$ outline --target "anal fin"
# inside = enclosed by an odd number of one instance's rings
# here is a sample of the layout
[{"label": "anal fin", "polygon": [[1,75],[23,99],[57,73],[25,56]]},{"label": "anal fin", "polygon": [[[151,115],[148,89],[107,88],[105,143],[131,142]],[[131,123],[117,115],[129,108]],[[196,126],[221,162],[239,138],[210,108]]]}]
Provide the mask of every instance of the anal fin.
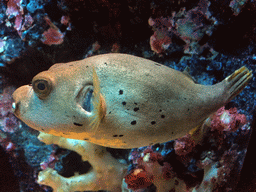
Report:
[{"label": "anal fin", "polygon": [[200,143],[201,139],[202,140],[204,133],[204,127],[205,121],[201,121],[203,122],[201,123],[197,126],[191,130],[190,129],[189,133],[194,141],[195,141],[196,144]]}]

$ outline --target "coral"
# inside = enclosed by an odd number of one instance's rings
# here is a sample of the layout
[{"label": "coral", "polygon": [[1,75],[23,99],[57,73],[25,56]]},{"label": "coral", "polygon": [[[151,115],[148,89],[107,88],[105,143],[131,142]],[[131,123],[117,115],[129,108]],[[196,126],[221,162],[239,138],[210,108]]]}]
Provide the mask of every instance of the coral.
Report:
[{"label": "coral", "polygon": [[157,187],[157,191],[162,192],[166,191],[167,192],[175,187],[175,179],[172,179],[176,176],[175,174],[172,170],[172,168],[169,163],[165,162],[163,162],[163,157],[160,153],[154,152],[152,148],[150,147],[149,147],[144,150],[140,156],[138,156],[133,150],[133,154],[131,154],[133,161],[137,156],[137,164],[135,168],[130,171],[130,173],[125,176],[125,181],[128,185],[128,189],[129,188],[133,190],[136,190],[148,187],[153,184]]},{"label": "coral", "polygon": [[159,54],[166,53],[171,44],[173,46],[178,46],[173,43],[172,38],[177,37],[184,41],[185,45],[183,49],[184,49],[184,53],[191,54],[200,54],[207,48],[211,49],[208,44],[200,44],[199,41],[206,35],[210,36],[215,26],[214,21],[215,21],[208,10],[210,3],[208,0],[200,0],[198,4],[195,8],[188,11],[184,8],[179,11],[178,13],[172,11],[172,16],[164,17],[159,17],[155,19],[149,17],[148,24],[153,28],[154,32],[150,39],[151,49],[155,52]]},{"label": "coral", "polygon": [[13,25],[14,29],[18,32],[19,36],[22,37],[22,32],[24,32],[24,31],[32,26],[33,20],[32,16],[28,13],[25,15],[24,16],[23,6],[21,6],[21,1],[19,0],[9,0],[7,4],[7,8],[6,13],[8,17],[8,19],[12,19],[10,18],[15,17],[15,20],[13,24],[12,24],[9,22],[5,23],[9,26]]},{"label": "coral", "polygon": [[75,151],[81,156],[83,161],[88,161],[92,167],[87,174],[78,175],[68,178],[66,178],[60,175],[54,170],[50,168],[47,168],[39,173],[38,178],[38,183],[52,187],[55,192],[66,192],[91,190],[92,191],[105,190],[117,192],[117,191],[121,191],[122,182],[124,175],[126,171],[126,165],[121,163],[116,159],[112,157],[110,153],[106,151],[106,148],[84,141],[63,138],[44,133],[40,133],[38,137],[39,140],[47,144],[55,144],[61,147]]},{"label": "coral", "polygon": [[85,56],[85,57],[89,57],[95,54],[95,52],[97,52],[100,48],[101,47],[98,41],[97,41],[92,44],[92,48],[89,50]]},{"label": "coral", "polygon": [[118,43],[114,43],[112,46],[111,52],[116,53],[118,53],[120,50],[120,45]]},{"label": "coral", "polygon": [[154,33],[150,38],[150,40],[151,50],[159,54],[164,53],[172,43],[171,37],[168,36],[170,30],[172,29],[173,25],[171,18],[167,18],[162,17],[154,19],[150,18],[149,18],[148,22],[151,27],[152,25],[154,32]]},{"label": "coral", "polygon": [[2,96],[1,94],[0,111],[0,116],[1,118],[0,123],[1,129],[5,132],[13,133],[14,132],[18,130],[20,126],[20,122],[17,119],[12,112],[12,101],[11,96],[15,89],[14,87],[6,87],[7,88],[4,88]]},{"label": "coral", "polygon": [[63,43],[63,39],[65,35],[66,34],[64,34],[59,30],[57,26],[52,23],[49,17],[45,17],[45,19],[47,23],[50,27],[48,30],[43,33],[43,36],[41,40],[44,44],[51,45],[56,45],[61,44]]},{"label": "coral", "polygon": [[20,3],[22,1],[18,0],[9,0],[7,4],[7,8],[6,13],[8,16],[12,15],[16,16],[22,14],[23,12],[23,10]]},{"label": "coral", "polygon": [[57,157],[56,152],[54,149],[51,154],[49,156],[47,160],[41,163],[40,164],[41,169],[44,170],[48,168],[53,168],[55,167],[55,163],[59,160],[58,155]]},{"label": "coral", "polygon": [[184,136],[175,140],[174,149],[175,149],[175,153],[180,156],[184,156],[188,154],[192,151],[195,146],[195,142],[192,138],[190,134],[188,134]]},{"label": "coral", "polygon": [[[239,114],[236,108],[232,108],[226,109],[222,107],[208,119],[201,129],[202,134],[197,142],[193,139],[195,135],[188,134],[183,137],[177,139],[166,143],[145,148],[133,149],[130,153],[129,160],[131,164],[129,173],[124,177],[127,184],[127,188],[137,191],[149,189],[154,185],[158,191],[166,191],[170,190],[194,192],[225,190],[232,190],[235,180],[230,176],[234,174],[237,175],[241,169],[243,152],[239,151],[244,148],[239,146],[234,142],[239,142],[240,138],[248,137],[249,132],[246,126],[247,121],[244,114]],[[154,178],[161,178],[161,184],[157,183],[159,181]],[[164,177],[166,172],[169,177]],[[166,188],[160,188],[164,186]]]},{"label": "coral", "polygon": [[0,130],[0,142],[1,146],[6,150],[4,151],[11,152],[17,147],[15,145],[8,136],[8,135]]},{"label": "coral", "polygon": [[230,108],[229,110],[225,110],[225,107],[221,107],[211,118],[211,125],[210,125],[212,130],[217,130],[221,132],[224,131],[231,131],[233,132],[240,128],[245,124],[247,123],[246,116],[243,114],[239,114],[236,108]]},{"label": "coral", "polygon": [[215,187],[217,176],[218,178],[218,172],[217,163],[214,162],[207,158],[206,159],[202,161],[202,163],[204,170],[204,176],[203,181],[200,186],[195,187],[192,191],[193,192],[198,192],[213,191],[214,186]]},{"label": "coral", "polygon": [[219,161],[215,161],[210,159],[207,157],[204,159],[198,162],[200,167],[204,169],[204,176],[203,181],[200,185],[195,187],[192,192],[214,191],[218,191],[218,189],[222,191],[232,191],[232,185],[236,182],[232,179],[231,179],[233,174],[239,174],[240,168],[239,169],[237,164],[239,157],[239,152],[233,149],[230,149],[224,153]]},{"label": "coral", "polygon": [[240,13],[242,9],[245,5],[248,0],[232,0],[229,5],[232,9],[234,13],[235,17],[236,16]]}]

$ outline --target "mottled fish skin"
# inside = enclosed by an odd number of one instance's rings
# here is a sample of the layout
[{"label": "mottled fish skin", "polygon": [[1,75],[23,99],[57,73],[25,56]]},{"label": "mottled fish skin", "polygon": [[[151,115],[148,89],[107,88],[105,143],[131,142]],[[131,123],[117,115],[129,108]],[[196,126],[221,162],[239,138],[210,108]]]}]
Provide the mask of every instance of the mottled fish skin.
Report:
[{"label": "mottled fish skin", "polygon": [[[62,64],[55,64],[47,71],[42,72],[35,76],[32,81],[34,87],[27,85],[18,88],[13,95],[15,102],[15,115],[31,127],[37,130],[59,136],[87,141],[107,147],[118,148],[134,148],[168,141],[182,136],[201,124],[210,115],[237,95],[247,85],[253,74],[244,66],[218,84],[208,86],[197,84],[186,74],[150,60],[130,55],[113,53],[90,57],[83,60]],[[86,96],[92,89],[95,89],[92,98],[93,108],[91,112],[87,111],[82,107]],[[40,93],[45,87],[39,82],[45,82],[49,89],[44,94]],[[92,123],[93,118],[97,124]]]}]

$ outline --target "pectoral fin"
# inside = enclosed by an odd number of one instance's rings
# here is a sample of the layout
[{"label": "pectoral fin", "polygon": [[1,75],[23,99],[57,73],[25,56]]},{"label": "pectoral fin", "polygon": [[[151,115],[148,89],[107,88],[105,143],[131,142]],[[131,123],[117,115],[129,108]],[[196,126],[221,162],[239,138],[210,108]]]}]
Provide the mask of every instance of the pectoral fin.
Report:
[{"label": "pectoral fin", "polygon": [[93,84],[94,88],[93,95],[93,109],[92,114],[93,114],[90,120],[91,121],[89,125],[92,129],[92,130],[96,130],[98,127],[103,118],[105,117],[106,113],[106,105],[105,100],[103,96],[100,92],[100,84],[98,76],[94,67],[93,68]]}]

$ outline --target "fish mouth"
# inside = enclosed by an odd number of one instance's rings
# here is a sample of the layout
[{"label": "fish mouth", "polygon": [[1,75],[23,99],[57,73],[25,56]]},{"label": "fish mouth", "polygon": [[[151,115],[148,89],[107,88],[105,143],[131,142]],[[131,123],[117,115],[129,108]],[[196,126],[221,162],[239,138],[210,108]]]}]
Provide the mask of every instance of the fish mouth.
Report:
[{"label": "fish mouth", "polygon": [[[21,110],[22,112],[22,114],[26,112],[26,106],[28,105],[28,101],[31,95],[32,87],[28,85],[25,85],[16,89],[12,95],[12,100],[11,98],[12,104],[12,112],[16,117],[20,118]],[[24,104],[25,102],[25,106]]]},{"label": "fish mouth", "polygon": [[93,101],[92,103],[93,96],[93,87],[92,85],[88,85],[86,86],[80,90],[80,91],[77,96],[77,102],[85,111],[90,112],[93,110]]}]

